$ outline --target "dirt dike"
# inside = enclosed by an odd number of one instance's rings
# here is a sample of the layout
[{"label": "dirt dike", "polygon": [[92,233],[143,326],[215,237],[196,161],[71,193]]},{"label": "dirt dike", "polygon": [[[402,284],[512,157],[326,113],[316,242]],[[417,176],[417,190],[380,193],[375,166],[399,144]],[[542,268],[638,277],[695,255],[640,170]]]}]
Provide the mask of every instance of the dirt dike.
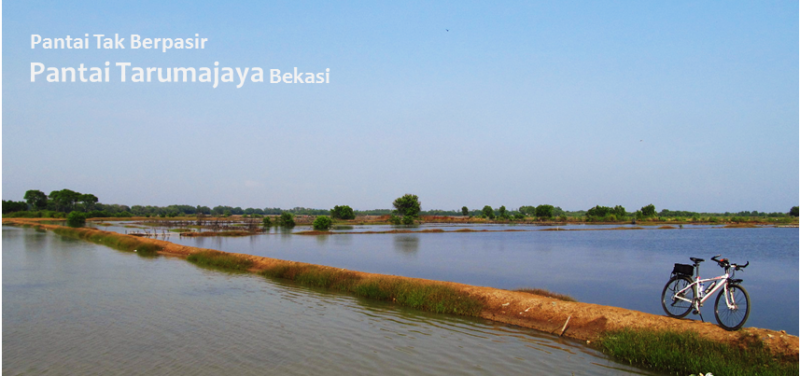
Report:
[{"label": "dirt dike", "polygon": [[[623,308],[578,302],[569,302],[543,296],[494,288],[406,277],[350,271],[364,277],[378,277],[412,281],[427,284],[443,284],[464,292],[484,302],[484,309],[478,317],[494,321],[533,329],[591,343],[597,340],[606,331],[624,329],[647,329],[661,331],[692,331],[707,339],[736,346],[744,346],[749,340],[758,339],[778,357],[798,361],[800,339],[783,331],[746,327],[738,331],[727,331],[712,323],[686,319],[677,319]],[[101,233],[134,238],[141,242],[155,244],[164,248],[158,254],[185,258],[194,253],[208,251],[209,249],[180,245],[163,240],[139,237],[100,230],[89,229]],[[314,265],[306,263],[282,260],[245,254],[229,253],[253,261],[254,266],[250,271],[255,272],[277,265]],[[12,218],[3,220],[3,224],[14,225],[27,225],[52,230],[66,227],[52,224],[42,224],[39,219]],[[339,270],[346,270],[340,268],[324,267]]]}]

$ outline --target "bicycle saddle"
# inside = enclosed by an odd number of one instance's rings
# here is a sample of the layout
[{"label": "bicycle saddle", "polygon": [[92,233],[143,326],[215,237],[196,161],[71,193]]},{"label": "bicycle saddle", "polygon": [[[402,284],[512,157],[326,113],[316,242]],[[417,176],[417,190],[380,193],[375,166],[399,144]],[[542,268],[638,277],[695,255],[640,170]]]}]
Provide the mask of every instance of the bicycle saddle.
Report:
[{"label": "bicycle saddle", "polygon": [[690,257],[690,260],[694,262],[694,263],[698,263],[706,261],[705,260],[701,258]]}]

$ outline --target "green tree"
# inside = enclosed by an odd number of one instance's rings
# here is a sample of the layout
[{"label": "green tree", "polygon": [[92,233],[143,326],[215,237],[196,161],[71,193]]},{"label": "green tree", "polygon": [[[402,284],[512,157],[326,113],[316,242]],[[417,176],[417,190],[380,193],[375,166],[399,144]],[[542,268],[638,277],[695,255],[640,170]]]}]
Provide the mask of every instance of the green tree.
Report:
[{"label": "green tree", "polygon": [[528,216],[536,216],[536,206],[521,206],[518,211]]},{"label": "green tree", "polygon": [[23,197],[32,210],[43,210],[47,208],[47,195],[41,191],[37,190],[28,190]]},{"label": "green tree", "polygon": [[223,216],[226,217],[228,217],[232,215],[232,211],[227,209],[226,208],[223,212]]},{"label": "green tree", "polygon": [[72,227],[80,227],[84,226],[87,218],[85,213],[76,211],[71,211],[67,217],[67,224]]},{"label": "green tree", "polygon": [[56,191],[52,191],[49,195],[50,201],[51,199],[57,211],[67,212],[72,211],[73,206],[78,200],[81,195],[80,193],[66,189]]},{"label": "green tree", "polygon": [[482,212],[483,216],[491,220],[493,220],[495,219],[495,215],[494,211],[491,206],[487,205],[482,209]]},{"label": "green tree", "polygon": [[625,218],[627,214],[627,213],[624,207],[620,205],[616,205],[612,210],[612,215],[613,213],[616,217],[616,218],[621,220]]},{"label": "green tree", "polygon": [[405,195],[395,200],[393,204],[396,213],[402,216],[407,216],[413,218],[418,217],[421,210],[421,204],[419,200],[417,195],[405,194]]},{"label": "green tree", "polygon": [[282,212],[278,220],[279,225],[285,227],[293,227],[296,225],[293,214],[288,212]]},{"label": "green tree", "polygon": [[85,211],[91,211],[95,210],[95,207],[98,202],[98,198],[95,195],[91,194],[82,194],[77,197],[77,201],[81,202]]},{"label": "green tree", "polygon": [[469,216],[469,211],[467,207],[465,206],[463,206],[461,210],[462,216]]},{"label": "green tree", "polygon": [[497,215],[499,219],[508,219],[509,217],[508,213],[505,206],[501,206],[498,210],[498,215]]},{"label": "green tree", "polygon": [[642,207],[640,210],[642,218],[648,218],[655,217],[656,215],[656,209],[654,205],[653,204],[649,204],[649,205]]},{"label": "green tree", "polygon": [[537,207],[536,206],[535,215],[536,217],[544,219],[549,219],[553,217],[554,207],[555,206],[549,205],[541,205]]},{"label": "green tree", "polygon": [[791,208],[789,214],[791,216],[798,217],[800,213],[798,213],[798,206],[795,206]]},{"label": "green tree", "polygon": [[262,221],[262,226],[267,227],[273,226],[272,225],[272,221],[270,217],[266,216],[265,216]]},{"label": "green tree", "polygon": [[326,231],[330,229],[333,223],[332,219],[328,217],[323,215],[324,216],[320,216],[316,217],[312,224],[314,230],[321,231]]},{"label": "green tree", "polygon": [[339,219],[348,220],[355,219],[355,214],[352,208],[346,205],[340,206],[336,205],[331,211],[331,217],[335,219]]}]

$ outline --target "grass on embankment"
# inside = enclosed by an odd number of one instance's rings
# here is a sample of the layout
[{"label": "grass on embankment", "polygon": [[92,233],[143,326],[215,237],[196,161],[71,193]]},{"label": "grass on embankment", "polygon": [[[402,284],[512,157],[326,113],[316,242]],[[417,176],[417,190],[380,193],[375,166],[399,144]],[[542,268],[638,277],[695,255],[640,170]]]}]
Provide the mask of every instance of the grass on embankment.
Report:
[{"label": "grass on embankment", "polygon": [[254,264],[253,261],[239,256],[218,251],[201,251],[203,252],[194,253],[188,256],[187,260],[199,266],[220,269],[228,271],[245,272],[252,268]]},{"label": "grass on embankment", "polygon": [[761,341],[755,338],[742,337],[743,347],[737,347],[700,338],[698,334],[690,331],[678,332],[624,329],[619,331],[605,332],[597,344],[603,352],[620,361],[646,368],[684,375],[712,372],[715,375],[798,375],[798,364],[796,359],[775,359],[769,349],[765,347]]},{"label": "grass on embankment", "polygon": [[[364,276],[359,273],[327,267],[289,262],[280,262],[260,271],[263,277],[286,279],[307,287],[320,288],[353,294],[372,299],[395,302],[401,305],[430,312],[473,316],[477,316],[483,309],[483,302],[465,293],[439,283],[375,276]],[[203,251],[188,256],[187,260],[200,266],[235,272],[246,272],[255,266],[253,261],[244,257],[217,251]]]},{"label": "grass on embankment", "polygon": [[114,233],[101,231],[85,228],[69,228],[63,227],[52,230],[57,234],[62,236],[86,240],[94,243],[108,246],[118,250],[131,252],[135,252],[141,256],[152,256],[164,248],[159,245],[142,241],[136,237]]},{"label": "grass on embankment", "polygon": [[372,299],[395,302],[401,305],[430,312],[472,316],[476,316],[484,309],[482,301],[465,293],[439,283],[410,280],[404,280],[390,277],[362,276],[354,272],[310,265],[286,264],[280,264],[264,270],[260,273],[266,277],[288,279],[305,286],[330,289],[336,291],[345,292]]}]

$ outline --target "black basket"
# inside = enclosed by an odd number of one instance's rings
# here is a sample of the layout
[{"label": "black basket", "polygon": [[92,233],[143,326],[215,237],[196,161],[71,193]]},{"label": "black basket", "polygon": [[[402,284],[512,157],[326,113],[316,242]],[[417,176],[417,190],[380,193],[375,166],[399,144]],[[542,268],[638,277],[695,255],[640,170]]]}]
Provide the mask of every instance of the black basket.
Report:
[{"label": "black basket", "polygon": [[694,269],[692,265],[682,264],[680,264],[676,263],[672,272],[673,274],[685,276],[690,276],[690,278],[693,274]]}]

